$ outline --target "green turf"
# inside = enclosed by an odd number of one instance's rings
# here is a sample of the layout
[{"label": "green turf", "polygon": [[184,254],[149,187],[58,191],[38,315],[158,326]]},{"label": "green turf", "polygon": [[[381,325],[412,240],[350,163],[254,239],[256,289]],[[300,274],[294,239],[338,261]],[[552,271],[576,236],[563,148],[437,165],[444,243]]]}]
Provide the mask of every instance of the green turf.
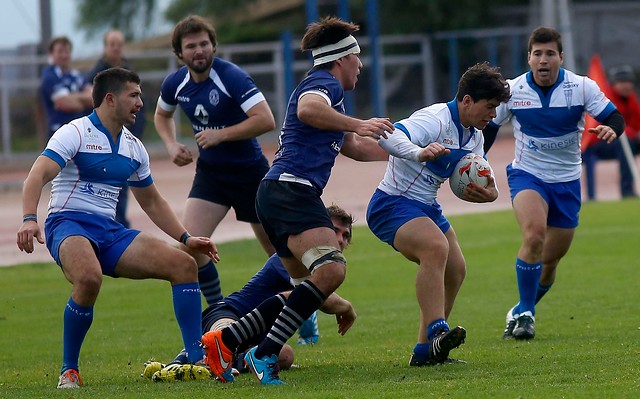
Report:
[{"label": "green turf", "polygon": [[[467,260],[467,275],[449,323],[464,325],[468,332],[467,342],[452,354],[468,361],[467,365],[451,365],[417,369],[406,366],[417,334],[418,311],[414,291],[415,266],[376,239],[364,226],[355,229],[353,246],[345,252],[349,261],[348,278],[338,292],[353,302],[359,318],[347,336],[339,337],[332,317],[320,314],[321,340],[313,347],[296,347],[296,362],[301,368],[280,374],[288,384],[281,387],[262,387],[253,377],[243,374],[235,384],[222,385],[210,380],[159,384],[140,378],[143,362],[152,357],[169,361],[181,347],[180,335],[174,319],[168,283],[106,278],[96,307],[94,322],[83,347],[80,365],[86,388],[72,392],[61,392],[55,389],[61,358],[62,312],[71,288],[54,264],[0,267],[0,398],[279,398],[290,397],[329,398],[416,398],[420,397],[483,398],[607,398],[640,396],[640,289],[640,270],[636,251],[640,245],[640,203],[636,201],[585,203],[573,246],[560,265],[557,283],[537,308],[536,339],[526,343],[500,340],[506,311],[516,300],[514,259],[519,243],[519,233],[511,211],[451,217]],[[262,264],[263,256],[257,242],[250,240],[218,245],[223,259],[219,266],[225,294],[240,287]]]}]

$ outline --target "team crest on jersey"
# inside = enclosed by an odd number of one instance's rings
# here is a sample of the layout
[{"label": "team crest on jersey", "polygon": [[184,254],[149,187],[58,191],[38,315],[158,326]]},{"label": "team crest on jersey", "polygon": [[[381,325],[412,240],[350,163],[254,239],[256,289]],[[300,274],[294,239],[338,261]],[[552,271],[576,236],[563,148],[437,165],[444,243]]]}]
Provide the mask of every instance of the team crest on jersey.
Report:
[{"label": "team crest on jersey", "polygon": [[87,139],[96,139],[100,137],[97,133],[92,133],[92,131],[91,127],[88,127],[86,132],[84,132],[84,137]]},{"label": "team crest on jersey", "polygon": [[217,90],[216,89],[212,89],[209,94],[209,101],[213,106],[217,106],[219,102],[220,98],[220,96]]},{"label": "team crest on jersey", "polygon": [[206,126],[209,122],[209,115],[205,108],[202,104],[198,104],[195,109],[194,112],[194,117],[200,121],[202,125]]},{"label": "team crest on jersey", "polygon": [[571,108],[572,101],[572,97],[573,91],[571,88],[565,88],[564,91],[565,99],[567,104],[567,108]]},{"label": "team crest on jersey", "polygon": [[94,195],[95,193],[93,189],[93,184],[89,183],[86,183],[80,190],[81,192],[87,194]]},{"label": "team crest on jersey", "polygon": [[530,139],[528,142],[527,147],[534,151],[539,151],[539,147],[538,146],[534,141],[535,140]]}]

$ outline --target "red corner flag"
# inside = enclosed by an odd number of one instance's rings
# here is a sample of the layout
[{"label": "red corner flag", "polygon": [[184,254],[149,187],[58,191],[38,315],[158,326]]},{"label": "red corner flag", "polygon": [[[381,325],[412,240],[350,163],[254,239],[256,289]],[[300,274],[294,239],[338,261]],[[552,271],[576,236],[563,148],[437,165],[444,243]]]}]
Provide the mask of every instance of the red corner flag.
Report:
[{"label": "red corner flag", "polygon": [[[610,88],[607,77],[598,54],[597,53],[592,56],[589,68],[587,74],[588,77],[595,81],[606,96],[610,99]],[[598,122],[590,116],[586,114],[584,130],[581,143],[581,151],[583,152],[591,145],[597,142],[597,137],[595,134],[588,132],[588,129],[598,126]]]}]

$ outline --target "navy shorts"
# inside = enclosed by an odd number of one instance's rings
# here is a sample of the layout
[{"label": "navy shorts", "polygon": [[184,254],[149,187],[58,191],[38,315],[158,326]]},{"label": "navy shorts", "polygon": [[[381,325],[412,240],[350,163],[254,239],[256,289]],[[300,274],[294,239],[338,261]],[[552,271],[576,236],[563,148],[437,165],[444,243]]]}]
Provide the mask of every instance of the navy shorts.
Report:
[{"label": "navy shorts", "polygon": [[45,229],[46,243],[50,253],[58,265],[62,266],[59,257],[60,246],[65,239],[71,236],[82,236],[87,238],[93,246],[102,269],[104,275],[115,277],[114,270],[119,259],[140,231],[126,228],[121,224],[110,218],[100,215],[69,211],[50,214],[45,221]]},{"label": "navy shorts", "polygon": [[237,220],[250,223],[259,223],[255,208],[255,202],[257,189],[260,182],[269,169],[268,161],[264,156],[261,160],[249,166],[212,166],[198,159],[194,178],[189,198],[196,198],[233,208],[236,214]]},{"label": "navy shorts", "polygon": [[278,255],[282,257],[291,257],[292,254],[287,245],[288,237],[314,228],[323,227],[334,229],[333,224],[324,204],[320,197],[320,192],[316,188],[299,183],[273,180],[263,180],[259,186],[256,201],[256,209],[260,220],[271,242],[274,246]]},{"label": "navy shorts", "polygon": [[442,210],[439,204],[435,202],[431,205],[398,195],[390,195],[378,189],[376,189],[369,203],[366,216],[368,225],[371,231],[382,241],[392,246],[398,229],[411,220],[421,217],[429,217],[439,228],[443,234],[449,230],[450,224],[446,217],[442,214]]},{"label": "navy shorts", "polygon": [[547,225],[560,228],[577,228],[579,220],[579,214],[581,207],[581,188],[579,179],[570,182],[550,183],[545,182],[533,175],[522,170],[512,168],[511,163],[506,167],[509,187],[512,201],[519,192],[525,190],[534,190],[547,202],[549,209],[547,220]]}]

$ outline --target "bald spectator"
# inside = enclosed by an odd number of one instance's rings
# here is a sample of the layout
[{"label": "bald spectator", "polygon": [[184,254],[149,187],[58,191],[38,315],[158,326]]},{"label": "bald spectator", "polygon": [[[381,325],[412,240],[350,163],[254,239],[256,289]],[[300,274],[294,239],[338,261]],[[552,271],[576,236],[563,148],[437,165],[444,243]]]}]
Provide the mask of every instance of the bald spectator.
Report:
[{"label": "bald spectator", "polygon": [[55,131],[68,122],[88,114],[93,108],[91,85],[79,71],[71,67],[72,42],[65,36],[58,36],[51,40],[48,47],[49,59],[50,64],[45,67],[42,74],[40,91],[47,114],[47,123],[48,133],[46,138],[47,142]]},{"label": "bald spectator", "polygon": [[[87,75],[87,81],[92,82],[96,75],[100,72],[113,67],[121,67],[128,70],[133,70],[128,62],[123,55],[123,49],[125,42],[125,36],[121,31],[113,29],[106,32],[103,39],[103,55],[96,63],[92,70]],[[116,220],[129,229],[130,223],[126,217],[129,189],[124,189],[120,191],[118,202],[116,209]],[[143,106],[137,115],[134,124],[126,127],[137,137],[141,140],[144,132],[145,120],[144,115],[145,107]]]}]

